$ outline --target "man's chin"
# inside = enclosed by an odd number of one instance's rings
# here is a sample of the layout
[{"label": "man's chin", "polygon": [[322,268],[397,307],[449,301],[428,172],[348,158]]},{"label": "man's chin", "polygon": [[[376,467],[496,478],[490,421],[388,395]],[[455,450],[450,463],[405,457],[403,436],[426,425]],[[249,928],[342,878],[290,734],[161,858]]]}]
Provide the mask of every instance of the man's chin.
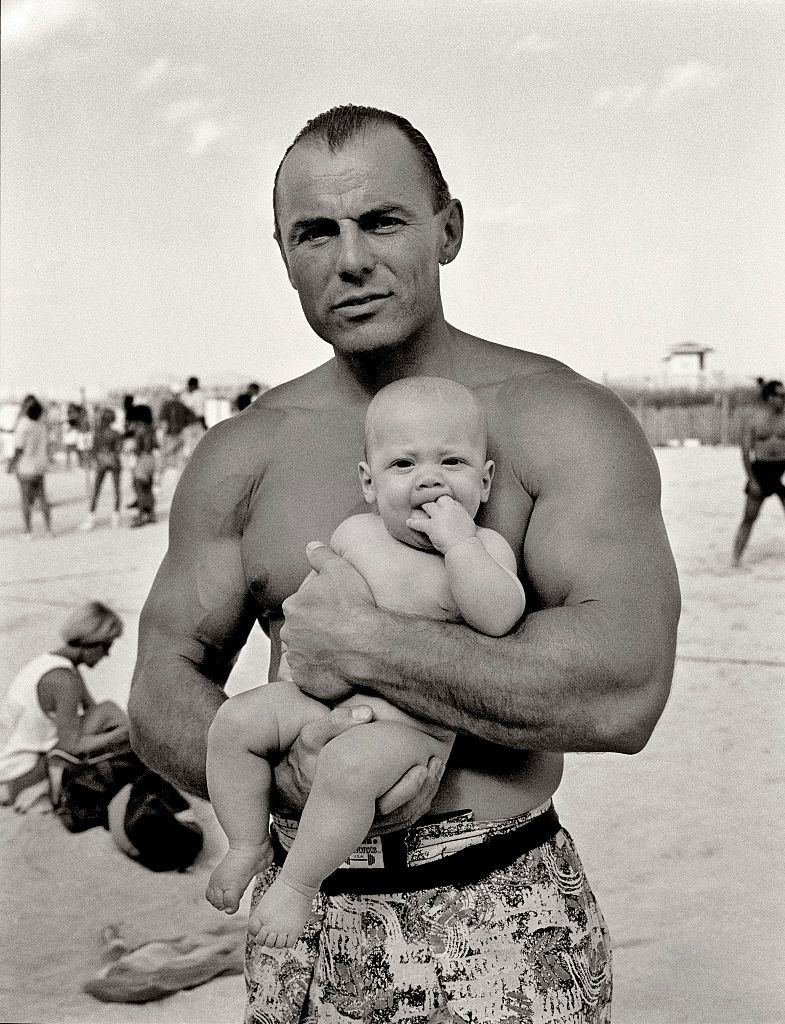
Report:
[{"label": "man's chin", "polygon": [[405,343],[406,338],[399,325],[393,324],[383,318],[377,316],[353,323],[343,323],[319,333],[321,337],[331,345],[337,354],[351,356],[374,355],[393,351]]}]

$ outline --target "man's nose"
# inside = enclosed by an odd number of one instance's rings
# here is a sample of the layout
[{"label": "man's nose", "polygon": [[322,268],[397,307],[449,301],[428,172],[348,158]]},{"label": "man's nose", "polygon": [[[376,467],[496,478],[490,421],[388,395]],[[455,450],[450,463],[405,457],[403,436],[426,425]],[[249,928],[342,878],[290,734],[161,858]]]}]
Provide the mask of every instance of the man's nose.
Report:
[{"label": "man's nose", "polygon": [[337,270],[340,276],[355,279],[361,279],[365,277],[374,269],[375,259],[364,233],[355,222],[341,223],[338,239]]}]

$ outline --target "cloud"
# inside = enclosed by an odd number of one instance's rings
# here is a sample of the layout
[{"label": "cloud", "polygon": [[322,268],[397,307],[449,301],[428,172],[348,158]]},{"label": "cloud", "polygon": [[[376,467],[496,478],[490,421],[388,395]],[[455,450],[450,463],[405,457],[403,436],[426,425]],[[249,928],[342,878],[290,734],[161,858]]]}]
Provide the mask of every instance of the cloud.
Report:
[{"label": "cloud", "polygon": [[556,43],[542,36],[537,32],[531,32],[522,39],[518,40],[515,48],[517,52],[542,54],[552,52],[557,48]]},{"label": "cloud", "polygon": [[3,50],[30,50],[66,29],[76,27],[88,37],[94,36],[101,18],[101,13],[90,0],[20,0],[4,4],[0,18],[0,29]]},{"label": "cloud", "polygon": [[206,106],[205,101],[199,97],[193,97],[193,98],[176,101],[168,105],[164,110],[164,117],[168,122],[173,123],[191,122],[197,117],[202,114]]},{"label": "cloud", "polygon": [[190,155],[197,156],[201,155],[214,145],[229,129],[228,124],[222,124],[210,118],[205,118],[190,126],[191,140],[187,150]]},{"label": "cloud", "polygon": [[613,87],[606,87],[596,90],[592,96],[592,103],[596,108],[614,112],[658,109],[692,97],[704,95],[715,89],[722,79],[722,73],[705,62],[696,61],[670,67],[663,73],[661,83],[653,85],[642,80]]},{"label": "cloud", "polygon": [[686,94],[703,95],[715,89],[722,79],[721,73],[710,65],[701,61],[695,61],[680,65],[675,65],[667,69],[664,74],[662,84],[654,98],[654,104],[658,106],[664,105]]},{"label": "cloud", "polygon": [[592,97],[593,105],[598,108],[623,111],[645,106],[651,93],[648,85],[642,81],[638,81],[631,85],[627,85],[613,89],[607,88],[595,91]]},{"label": "cloud", "polygon": [[[166,56],[161,56],[152,63],[140,69],[135,76],[136,90],[143,94],[152,94],[154,102],[158,103],[156,115],[167,127],[168,132],[179,138],[190,156],[199,156],[209,150],[222,138],[235,130],[235,125],[229,120],[214,113],[221,105],[221,98],[216,84],[207,73],[203,65],[195,64],[189,65],[173,62]],[[193,94],[196,82],[201,93]],[[171,97],[167,102],[161,102],[167,95]]]},{"label": "cloud", "polygon": [[159,58],[151,64],[141,69],[137,73],[135,83],[137,90],[144,93],[152,91],[160,84],[175,81],[198,81],[206,78],[204,66],[198,64],[188,65],[173,62],[166,56]]},{"label": "cloud", "polygon": [[136,77],[136,86],[139,91],[144,92],[150,91],[168,72],[170,67],[170,62],[168,58],[162,57],[157,60],[152,64],[140,70]]}]

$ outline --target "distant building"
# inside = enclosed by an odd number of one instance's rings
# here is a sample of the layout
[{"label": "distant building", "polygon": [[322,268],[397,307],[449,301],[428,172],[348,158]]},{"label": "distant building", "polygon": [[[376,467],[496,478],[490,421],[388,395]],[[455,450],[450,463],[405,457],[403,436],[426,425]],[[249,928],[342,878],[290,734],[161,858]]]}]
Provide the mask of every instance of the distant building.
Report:
[{"label": "distant building", "polygon": [[666,382],[672,386],[678,386],[696,389],[703,387],[708,383],[706,373],[706,356],[714,350],[710,347],[690,342],[674,344],[668,353],[663,359],[666,371]]}]

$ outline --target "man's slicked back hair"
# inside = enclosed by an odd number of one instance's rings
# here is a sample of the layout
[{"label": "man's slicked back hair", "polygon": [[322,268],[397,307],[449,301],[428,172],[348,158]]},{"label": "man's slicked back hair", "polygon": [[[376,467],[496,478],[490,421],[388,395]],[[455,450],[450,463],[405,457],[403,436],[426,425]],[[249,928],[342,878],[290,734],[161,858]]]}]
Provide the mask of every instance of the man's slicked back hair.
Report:
[{"label": "man's slicked back hair", "polygon": [[369,130],[390,126],[401,132],[409,141],[415,150],[429,185],[434,213],[443,210],[451,200],[451,195],[434,153],[426,138],[406,118],[388,111],[372,107],[349,104],[334,107],[318,115],[307,122],[287,149],[276,171],[273,192],[273,202],[276,234],[278,230],[276,199],[280,172],[286,157],[297,144],[306,140],[325,143],[331,152],[337,152],[351,140]]}]

